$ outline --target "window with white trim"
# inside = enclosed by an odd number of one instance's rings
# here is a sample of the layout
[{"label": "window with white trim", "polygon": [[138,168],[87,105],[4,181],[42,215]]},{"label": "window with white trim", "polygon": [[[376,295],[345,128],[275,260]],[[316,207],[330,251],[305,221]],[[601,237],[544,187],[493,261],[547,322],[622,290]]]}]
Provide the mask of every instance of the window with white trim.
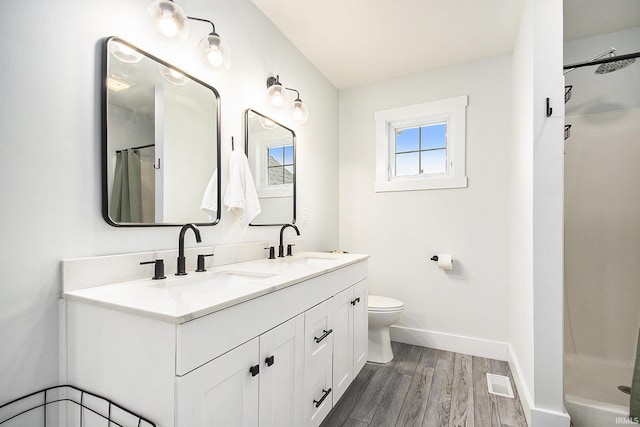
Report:
[{"label": "window with white trim", "polygon": [[466,107],[468,103],[468,96],[452,98],[381,111],[375,113],[376,129],[376,179],[375,188],[376,192],[455,188],[467,188],[467,179],[465,169],[465,161]]}]

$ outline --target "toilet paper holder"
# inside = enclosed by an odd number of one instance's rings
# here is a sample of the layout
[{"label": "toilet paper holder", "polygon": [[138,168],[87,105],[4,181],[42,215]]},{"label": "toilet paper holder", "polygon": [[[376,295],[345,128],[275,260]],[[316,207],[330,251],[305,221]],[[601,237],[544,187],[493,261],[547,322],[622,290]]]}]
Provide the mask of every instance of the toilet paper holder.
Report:
[{"label": "toilet paper holder", "polygon": [[438,255],[434,255],[429,259],[435,262],[437,262],[439,258]]}]

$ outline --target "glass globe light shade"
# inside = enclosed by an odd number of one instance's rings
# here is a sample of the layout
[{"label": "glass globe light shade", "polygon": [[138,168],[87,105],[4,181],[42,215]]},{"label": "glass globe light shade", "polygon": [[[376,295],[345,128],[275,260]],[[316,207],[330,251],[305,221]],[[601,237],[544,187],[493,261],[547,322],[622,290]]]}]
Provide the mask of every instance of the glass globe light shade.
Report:
[{"label": "glass globe light shade", "polygon": [[230,50],[226,42],[216,33],[211,33],[202,39],[199,46],[202,53],[202,58],[205,63],[216,72],[220,72],[228,70],[230,66]]},{"label": "glass globe light shade", "polygon": [[132,48],[122,43],[115,41],[111,41],[109,44],[109,50],[112,55],[119,60],[126,63],[137,63],[142,59],[143,55]]},{"label": "glass globe light shade", "polygon": [[147,17],[154,33],[161,40],[168,44],[178,44],[187,38],[189,29],[187,16],[181,8],[176,4],[167,0],[156,0],[149,5],[147,9]]},{"label": "glass globe light shade", "polygon": [[304,123],[308,119],[309,113],[308,107],[298,98],[292,102],[290,106],[292,118],[294,123],[300,124]]},{"label": "glass globe light shade", "polygon": [[272,106],[278,107],[282,107],[286,105],[288,100],[288,93],[286,89],[277,81],[272,84],[272,85],[268,87],[267,91],[270,98],[270,102]]},{"label": "glass globe light shade", "polygon": [[159,65],[160,72],[163,77],[172,84],[181,86],[186,84],[189,79],[182,73],[172,68],[163,65]]}]

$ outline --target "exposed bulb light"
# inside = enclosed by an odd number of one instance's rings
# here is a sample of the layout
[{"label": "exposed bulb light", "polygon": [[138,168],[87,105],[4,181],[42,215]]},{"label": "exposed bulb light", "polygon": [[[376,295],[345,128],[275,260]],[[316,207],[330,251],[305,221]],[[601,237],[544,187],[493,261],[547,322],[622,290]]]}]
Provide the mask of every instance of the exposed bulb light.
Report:
[{"label": "exposed bulb light", "polygon": [[267,91],[270,98],[271,105],[277,107],[281,107],[287,104],[288,96],[288,91],[296,92],[296,99],[290,104],[290,108],[293,122],[298,124],[302,124],[308,119],[309,113],[308,107],[301,101],[298,90],[283,86],[279,80],[279,74],[275,77],[271,76],[267,78]]},{"label": "exposed bulb light", "polygon": [[225,41],[216,33],[212,32],[202,39],[200,43],[200,48],[204,62],[215,71],[219,72],[228,70],[230,65],[230,57],[229,52],[230,50]]},{"label": "exposed bulb light", "polygon": [[282,107],[287,104],[288,98],[288,94],[286,88],[281,84],[279,80],[279,76],[274,77],[269,77],[267,80],[267,92],[269,96],[271,105],[277,107]]},{"label": "exposed bulb light", "polygon": [[189,30],[188,20],[194,20],[204,22],[211,24],[213,31],[200,41],[199,46],[203,60],[208,65],[215,71],[225,71],[229,69],[230,65],[230,50],[225,41],[216,33],[214,24],[209,20],[191,16],[187,16],[183,10],[171,0],[156,0],[147,7],[147,16],[154,32],[159,39],[169,44],[177,44],[183,41],[187,38]]},{"label": "exposed bulb light", "polygon": [[292,117],[294,123],[300,124],[304,123],[308,119],[309,113],[308,107],[298,98],[291,103]]},{"label": "exposed bulb light", "polygon": [[168,0],[156,0],[149,5],[147,9],[147,16],[149,21],[156,36],[163,41],[173,45],[178,44],[187,38],[189,30],[188,21],[188,17],[180,7],[172,1]]}]

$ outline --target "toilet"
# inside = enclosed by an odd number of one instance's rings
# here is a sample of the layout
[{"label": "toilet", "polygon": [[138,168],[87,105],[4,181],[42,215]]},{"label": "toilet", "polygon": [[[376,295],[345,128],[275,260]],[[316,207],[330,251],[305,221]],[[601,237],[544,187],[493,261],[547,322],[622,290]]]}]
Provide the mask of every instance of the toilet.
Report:
[{"label": "toilet", "polygon": [[389,331],[389,327],[398,321],[404,308],[404,303],[392,298],[374,295],[368,295],[368,358],[369,362],[384,363],[390,362],[393,358]]}]

